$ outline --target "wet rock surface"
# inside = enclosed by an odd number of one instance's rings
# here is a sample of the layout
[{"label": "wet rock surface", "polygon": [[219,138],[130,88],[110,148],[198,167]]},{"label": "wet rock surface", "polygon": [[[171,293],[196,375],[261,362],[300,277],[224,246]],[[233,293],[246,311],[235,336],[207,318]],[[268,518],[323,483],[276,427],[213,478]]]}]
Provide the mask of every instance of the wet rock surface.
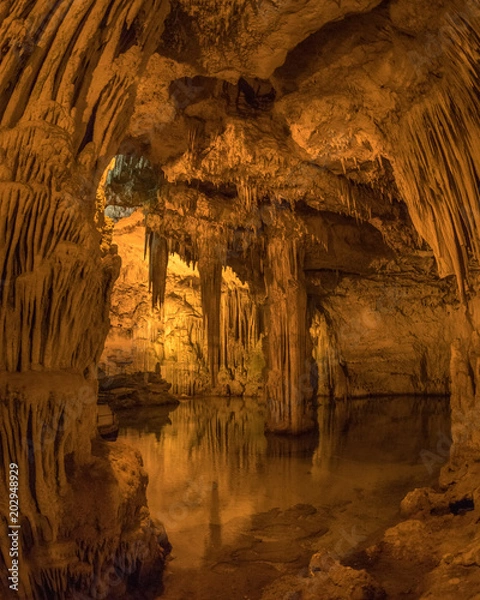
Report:
[{"label": "wet rock surface", "polygon": [[98,398],[100,403],[108,403],[114,410],[145,406],[155,406],[159,405],[178,404],[178,400],[173,396],[169,392],[171,385],[156,373],[141,372],[128,375],[118,375],[110,377],[104,376],[99,378],[99,394]]},{"label": "wet rock surface", "polygon": [[[384,393],[452,393],[452,469],[440,492],[446,494],[450,514],[432,493],[411,498],[403,506],[412,519],[388,533],[383,546],[385,573],[402,573],[412,582],[405,594],[450,597],[456,585],[462,596],[477,595],[476,533],[472,524],[478,506],[477,459],[480,448],[479,6],[475,0],[158,0],[58,2],[56,0],[5,0],[0,4],[0,377],[10,382],[2,390],[1,498],[7,498],[9,464],[22,464],[24,573],[20,595],[36,599],[90,589],[98,595],[94,575],[117,556],[124,562],[137,559],[122,543],[132,524],[119,520],[108,553],[90,545],[87,552],[90,571],[69,572],[56,545],[68,527],[69,472],[98,461],[91,446],[95,437],[94,375],[111,324],[108,321],[114,283],[121,272],[111,224],[103,214],[107,203],[122,209],[143,206],[149,266],[132,265],[129,277],[142,282],[113,299],[112,321],[117,335],[107,343],[107,362],[134,372],[154,371],[159,361],[174,393],[257,394],[264,385],[268,429],[279,434],[314,431],[313,407],[316,391],[336,399]],[[134,499],[124,517],[145,508],[139,466],[130,486],[121,486],[121,468],[103,503],[106,514],[126,492]],[[0,562],[2,594],[8,594],[8,508],[2,500]],[[156,317],[168,297],[168,265],[178,262],[167,322]],[[379,575],[377,579],[390,595],[407,588],[407,583]],[[413,549],[412,540],[432,537],[438,544]],[[65,555],[83,557],[81,537]],[[422,572],[416,570],[405,549],[417,552]],[[100,471],[109,473],[114,453],[104,457]],[[83,494],[86,515],[97,501]],[[455,558],[442,564],[438,547]],[[42,560],[34,561],[34,547],[42,547]],[[132,246],[144,252],[143,234]],[[138,528],[131,539],[147,539]]]}]

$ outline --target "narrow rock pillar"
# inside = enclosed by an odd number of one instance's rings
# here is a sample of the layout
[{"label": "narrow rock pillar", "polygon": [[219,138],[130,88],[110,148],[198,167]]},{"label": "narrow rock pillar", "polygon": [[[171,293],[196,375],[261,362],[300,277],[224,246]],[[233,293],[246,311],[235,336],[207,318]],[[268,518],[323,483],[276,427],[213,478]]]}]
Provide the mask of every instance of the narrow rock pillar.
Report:
[{"label": "narrow rock pillar", "polygon": [[265,281],[267,296],[265,309],[266,327],[266,345],[267,379],[265,391],[268,410],[266,427],[269,431],[281,433],[296,434],[312,430],[314,426],[312,403],[311,368],[311,359],[308,355],[307,298],[305,279],[303,269],[303,250],[295,240],[274,237],[267,242],[267,263],[265,267]]},{"label": "narrow rock pillar", "polygon": [[225,259],[225,252],[226,246],[216,228],[212,227],[203,231],[199,238],[198,245],[198,268],[200,277],[204,327],[207,340],[208,354],[208,362],[211,378],[212,387],[216,386],[221,357],[221,320],[220,316],[221,304],[222,272]]}]

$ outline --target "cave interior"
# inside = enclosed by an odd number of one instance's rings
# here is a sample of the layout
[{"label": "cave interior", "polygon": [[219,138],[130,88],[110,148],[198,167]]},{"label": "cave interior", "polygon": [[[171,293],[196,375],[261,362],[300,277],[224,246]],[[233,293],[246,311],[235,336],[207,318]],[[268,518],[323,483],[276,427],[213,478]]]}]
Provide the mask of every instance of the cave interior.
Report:
[{"label": "cave interior", "polygon": [[[354,567],[317,551],[307,575],[287,578],[258,590],[258,599],[309,598],[480,598],[479,470],[480,434],[480,6],[477,0],[86,0],[4,0],[0,2],[0,436],[1,594],[31,600],[146,597],[161,581],[169,550],[161,524],[151,517],[147,500],[147,475],[138,451],[119,442],[107,443],[98,436],[96,405],[100,394],[133,411],[139,397],[172,407],[190,398],[247,398],[265,409],[264,429],[271,448],[319,432],[321,408],[395,397],[449,398],[448,452],[438,448],[426,457],[442,467],[434,487],[411,490],[401,504],[401,515]],[[140,390],[129,394],[111,382],[136,379]],[[116,582],[105,578],[115,564]]]}]

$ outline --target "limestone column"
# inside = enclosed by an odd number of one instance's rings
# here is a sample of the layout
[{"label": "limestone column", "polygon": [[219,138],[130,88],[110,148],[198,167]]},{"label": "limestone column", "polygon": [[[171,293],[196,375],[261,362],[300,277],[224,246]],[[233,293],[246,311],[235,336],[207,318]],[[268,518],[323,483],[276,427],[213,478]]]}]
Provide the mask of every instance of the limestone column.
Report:
[{"label": "limestone column", "polygon": [[265,306],[267,378],[265,390],[268,410],[266,428],[271,432],[297,434],[314,429],[312,402],[311,369],[311,358],[308,353],[307,298],[305,279],[303,269],[303,251],[300,244],[292,237],[283,237],[277,233],[268,237],[266,250],[265,281],[267,297]]},{"label": "limestone column", "polygon": [[207,339],[208,359],[212,387],[216,386],[221,357],[221,320],[220,316],[221,304],[222,270],[225,263],[226,242],[218,228],[214,226],[205,225],[199,235],[197,243],[198,247],[198,268],[200,277],[204,327]]}]

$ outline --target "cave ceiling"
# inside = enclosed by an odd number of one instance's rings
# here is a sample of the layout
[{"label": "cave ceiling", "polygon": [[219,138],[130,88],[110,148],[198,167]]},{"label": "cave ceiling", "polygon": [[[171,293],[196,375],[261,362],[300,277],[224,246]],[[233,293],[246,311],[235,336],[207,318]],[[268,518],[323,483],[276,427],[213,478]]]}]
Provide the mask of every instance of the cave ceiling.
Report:
[{"label": "cave ceiling", "polygon": [[[474,0],[0,0],[0,358],[3,461],[0,498],[7,498],[8,468],[19,462],[24,544],[23,598],[65,597],[88,588],[98,597],[97,576],[116,563],[142,566],[136,538],[153,547],[158,536],[144,508],[146,482],[137,455],[123,461],[95,453],[96,371],[109,330],[114,282],[122,283],[121,260],[104,210],[107,205],[145,209],[123,223],[123,246],[138,258],[121,290],[134,317],[147,315],[144,351],[152,341],[151,317],[166,295],[168,260],[197,266],[178,289],[195,288],[196,317],[185,319],[202,362],[213,389],[238,342],[257,353],[267,407],[266,428],[271,432],[297,434],[315,429],[314,343],[323,362],[324,391],[336,397],[413,393],[446,393],[451,378],[453,442],[479,457],[480,257],[480,1]],[[227,343],[230,316],[246,330]],[[0,537],[0,564],[7,564],[7,534]],[[144,229],[150,260],[148,268],[141,255]],[[107,484],[91,494],[92,464],[96,480]],[[478,496],[478,481],[468,491],[468,499]],[[148,570],[159,572],[157,551]],[[98,498],[105,504],[104,517],[98,519]],[[134,245],[126,243],[132,225]],[[227,272],[232,287],[221,280]]]},{"label": "cave ceiling", "polygon": [[[298,233],[309,228],[304,222],[323,216],[323,235],[317,236],[317,246],[325,245],[325,230],[332,237],[332,214],[342,215],[344,228],[359,227],[362,231],[353,247],[352,257],[363,249],[368,230],[380,232],[383,242],[375,248],[380,258],[426,255],[433,250],[441,276],[456,274],[462,280],[475,254],[478,207],[459,208],[478,191],[478,149],[475,141],[461,139],[468,125],[478,126],[478,108],[476,104],[478,51],[474,25],[478,23],[478,5],[459,2],[359,1],[198,1],[176,0],[172,2],[158,44],[139,83],[131,119],[119,151],[148,158],[157,172],[170,215],[190,216],[202,222],[222,223],[231,231],[245,230],[257,235],[271,206],[288,208],[292,217],[290,227]],[[458,107],[457,133],[448,132],[449,122],[440,114],[449,102]],[[447,208],[437,206],[444,184],[454,190]],[[338,258],[333,251],[330,266],[321,261],[325,268],[347,268],[348,256]],[[368,262],[368,245],[359,267]],[[176,217],[176,233],[183,227]]]},{"label": "cave ceiling", "polygon": [[[468,289],[468,274],[480,254],[478,192],[480,166],[478,97],[479,89],[479,3],[462,0],[383,0],[214,0],[140,0],[133,2],[36,3],[10,0],[0,3],[2,46],[0,111],[2,131],[1,178],[21,181],[54,179],[57,191],[85,199],[115,155],[127,158],[116,165],[116,175],[149,172],[136,201],[148,206],[148,228],[170,239],[170,248],[194,259],[200,238],[219,239],[220,253],[238,271],[248,245],[253,253],[263,253],[262,236],[298,239],[306,248],[308,270],[329,269],[367,273],[397,261],[426,259],[424,271],[429,271],[433,255],[441,278],[455,274],[462,296]],[[132,203],[132,183],[107,195],[110,203]],[[48,165],[36,174],[30,160]],[[23,159],[12,159],[18,147]]]}]

